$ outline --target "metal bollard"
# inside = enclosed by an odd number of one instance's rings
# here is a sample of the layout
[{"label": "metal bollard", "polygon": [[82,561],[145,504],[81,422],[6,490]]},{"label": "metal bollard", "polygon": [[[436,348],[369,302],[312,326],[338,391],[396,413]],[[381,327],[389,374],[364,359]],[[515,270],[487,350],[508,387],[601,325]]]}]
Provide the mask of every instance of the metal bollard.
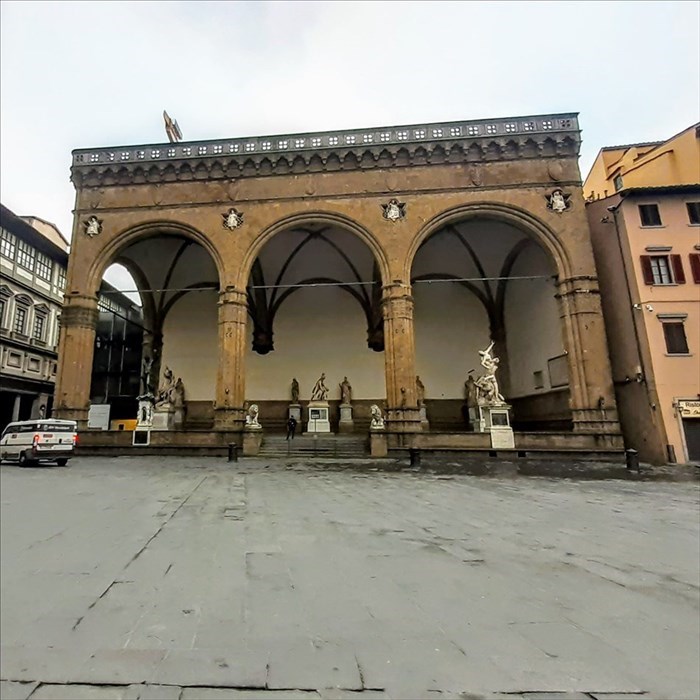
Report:
[{"label": "metal bollard", "polygon": [[638,450],[630,449],[625,450],[626,464],[627,469],[635,469],[639,474],[640,470],[640,465],[639,461]]},{"label": "metal bollard", "polygon": [[236,462],[238,461],[238,445],[235,443],[230,443],[228,446],[228,461],[231,462],[233,461]]},{"label": "metal bollard", "polygon": [[409,448],[410,466],[420,466],[421,460],[420,450],[416,448]]}]

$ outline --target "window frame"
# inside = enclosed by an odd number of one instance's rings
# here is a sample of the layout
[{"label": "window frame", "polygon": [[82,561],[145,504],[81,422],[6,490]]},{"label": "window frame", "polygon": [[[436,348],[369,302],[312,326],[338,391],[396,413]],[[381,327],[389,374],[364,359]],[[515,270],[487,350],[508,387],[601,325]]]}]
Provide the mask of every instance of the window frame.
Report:
[{"label": "window frame", "polygon": [[[38,278],[46,282],[51,282],[53,263],[50,257],[38,251],[37,252],[35,262],[35,273]],[[40,270],[44,270],[46,274],[41,274]]]},{"label": "window frame", "polygon": [[[20,239],[17,243],[16,263],[18,267],[28,271],[34,273],[36,262],[36,250],[30,245]],[[25,260],[31,260],[31,267],[25,264]]]},{"label": "window frame", "polygon": [[[45,338],[47,323],[47,315],[43,313],[35,313],[33,322],[32,327],[32,338],[39,341],[43,342]],[[40,324],[40,333],[37,335],[36,331],[39,324]]]},{"label": "window frame", "polygon": [[[663,226],[663,221],[661,217],[658,203],[646,203],[642,204],[637,204],[640,221],[640,227],[645,228],[655,228]],[[654,210],[655,213],[654,223],[645,221],[646,216],[645,215]]]},{"label": "window frame", "polygon": [[[667,253],[669,254],[645,254],[640,256],[643,280],[644,284],[650,286],[669,286],[685,284],[686,278],[681,255]],[[669,273],[669,281],[664,281],[662,272],[657,274],[658,270],[655,270],[654,261],[659,261],[664,260],[667,269]],[[660,267],[657,263],[656,268]]]},{"label": "window frame", "polygon": [[[29,308],[25,305],[20,303],[16,303],[15,308],[15,312],[13,320],[12,329],[15,334],[22,336],[26,336],[26,327],[29,314]],[[21,330],[18,326],[18,320],[21,314],[22,316]]]},{"label": "window frame", "polygon": [[[685,322],[683,318],[671,318],[667,319],[661,319],[662,328],[666,347],[666,354],[670,356],[686,356],[690,355],[690,351],[688,343],[687,334],[685,331]],[[681,334],[674,338],[671,333],[671,328],[680,330]],[[681,341],[677,346],[672,344]]]},{"label": "window frame", "polygon": [[[700,226],[700,201],[690,201],[685,203],[686,205],[686,213],[687,211],[689,225],[694,226]],[[695,218],[695,221],[692,219]]]},{"label": "window frame", "polygon": [[[16,259],[17,245],[17,240],[16,236],[6,229],[2,228],[0,232],[0,256],[4,257],[9,260],[13,261]],[[9,254],[7,254],[6,249],[11,249]]]}]

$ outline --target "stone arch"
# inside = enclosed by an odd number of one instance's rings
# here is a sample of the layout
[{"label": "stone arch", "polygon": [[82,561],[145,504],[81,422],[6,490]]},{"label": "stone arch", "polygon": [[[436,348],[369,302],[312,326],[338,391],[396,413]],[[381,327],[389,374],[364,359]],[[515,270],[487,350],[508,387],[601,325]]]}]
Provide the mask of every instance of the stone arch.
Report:
[{"label": "stone arch", "polygon": [[426,223],[419,231],[409,246],[403,269],[403,278],[409,280],[416,254],[422,243],[439,230],[452,223],[456,223],[474,218],[484,218],[504,222],[517,228],[541,245],[549,254],[554,261],[559,278],[565,279],[571,276],[571,261],[568,251],[554,231],[541,220],[526,210],[512,205],[490,202],[478,202],[460,206],[442,212]]},{"label": "stone arch", "polygon": [[327,224],[337,226],[354,234],[365,243],[372,253],[379,268],[382,285],[389,284],[389,264],[387,255],[382,245],[371,232],[349,217],[336,213],[318,211],[293,215],[280,220],[269,226],[261,232],[246,251],[242,259],[236,285],[236,289],[245,289],[252,270],[254,262],[267,243],[277,234],[292,228],[314,224]]},{"label": "stone arch", "polygon": [[136,242],[159,235],[179,235],[189,239],[202,246],[210,256],[214,262],[220,282],[225,279],[224,272],[225,266],[218,251],[205,234],[191,226],[180,222],[164,220],[154,220],[133,226],[118,232],[113,238],[98,254],[89,269],[86,279],[86,286],[89,293],[96,295],[105,271],[109,265],[117,261],[122,251]]}]

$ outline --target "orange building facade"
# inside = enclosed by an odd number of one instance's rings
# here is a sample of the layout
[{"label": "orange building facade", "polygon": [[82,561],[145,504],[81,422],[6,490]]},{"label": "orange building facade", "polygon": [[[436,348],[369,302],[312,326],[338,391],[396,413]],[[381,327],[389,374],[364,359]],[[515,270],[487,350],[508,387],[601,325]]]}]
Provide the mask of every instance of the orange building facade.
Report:
[{"label": "orange building facade", "polygon": [[626,447],[638,450],[642,459],[654,463],[700,461],[700,124],[696,124],[666,141],[602,148],[583,186],[598,273],[616,396]]}]

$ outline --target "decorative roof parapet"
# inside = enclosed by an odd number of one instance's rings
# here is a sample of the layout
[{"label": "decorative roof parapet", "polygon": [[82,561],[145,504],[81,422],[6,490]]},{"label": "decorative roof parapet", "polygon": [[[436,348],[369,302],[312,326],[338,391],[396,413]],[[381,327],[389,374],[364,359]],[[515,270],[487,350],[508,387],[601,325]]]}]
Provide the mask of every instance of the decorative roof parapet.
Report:
[{"label": "decorative roof parapet", "polygon": [[[575,156],[579,153],[580,133],[576,113],[561,114],[362,129],[160,144],[73,150],[72,179],[76,186],[84,186],[208,178],[212,179],[348,169],[488,160],[510,160],[520,158],[564,155]],[[192,171],[192,177],[183,176],[181,165]],[[169,170],[175,175],[167,178]]]}]

